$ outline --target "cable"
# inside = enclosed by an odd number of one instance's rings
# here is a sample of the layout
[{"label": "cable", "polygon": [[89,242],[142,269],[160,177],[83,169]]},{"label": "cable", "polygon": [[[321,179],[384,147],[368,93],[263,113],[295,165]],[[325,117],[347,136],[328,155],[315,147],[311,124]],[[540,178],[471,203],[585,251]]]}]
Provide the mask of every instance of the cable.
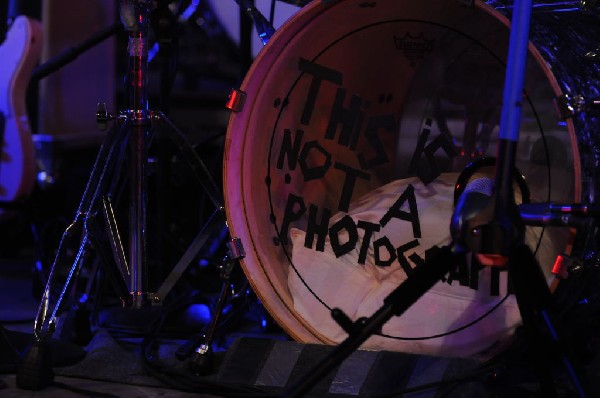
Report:
[{"label": "cable", "polygon": [[[212,393],[220,396],[235,397],[268,397],[269,393],[260,388],[234,386],[229,383],[225,384],[217,381],[205,378],[200,378],[191,373],[190,369],[186,366],[187,362],[179,362],[174,366],[171,361],[165,362],[159,355],[162,344],[161,337],[163,337],[162,329],[168,316],[174,312],[188,305],[197,295],[182,294],[172,297],[170,301],[165,303],[163,310],[159,317],[151,323],[143,333],[137,333],[143,337],[141,345],[141,359],[143,367],[151,376],[173,388],[183,391]],[[244,309],[248,307],[249,296],[245,294],[244,301],[235,310],[228,313],[219,324],[219,329],[230,323],[235,318],[244,313]],[[247,287],[243,283],[242,288]]]}]

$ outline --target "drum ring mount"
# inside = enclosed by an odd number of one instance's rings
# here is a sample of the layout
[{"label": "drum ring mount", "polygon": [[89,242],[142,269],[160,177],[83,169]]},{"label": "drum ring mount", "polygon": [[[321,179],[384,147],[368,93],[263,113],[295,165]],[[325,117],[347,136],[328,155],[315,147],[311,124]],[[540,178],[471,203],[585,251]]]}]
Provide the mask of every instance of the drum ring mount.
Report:
[{"label": "drum ring mount", "polygon": [[[185,135],[163,113],[149,110],[147,93],[148,37],[152,0],[120,0],[121,21],[128,34],[128,109],[115,115],[108,112],[104,103],[99,103],[96,115],[97,124],[101,130],[106,129],[109,122],[114,122],[99,150],[73,221],[63,233],[52,264],[35,321],[33,346],[17,375],[17,384],[21,389],[38,390],[52,383],[53,373],[49,361],[44,360],[45,341],[56,331],[58,317],[66,307],[65,302],[82,267],[86,252],[95,246],[101,264],[119,295],[123,307],[135,309],[160,305],[209,238],[218,229],[227,228],[224,203],[220,190]],[[155,122],[166,123],[172,132],[169,136],[193,172],[215,209],[155,293],[146,291],[146,168],[148,140]],[[227,251],[221,269],[222,289],[215,311],[204,333],[197,339],[190,365],[198,373],[204,372],[210,364],[211,342],[228,293],[229,277],[234,267],[245,254],[240,240],[233,237],[226,243]],[[129,250],[127,256],[123,248],[110,196],[116,189],[125,146],[129,151]],[[66,241],[71,240],[76,233],[81,233],[79,247],[68,270],[62,269]],[[66,270],[67,277],[63,286],[56,286],[56,274],[60,274]]]}]

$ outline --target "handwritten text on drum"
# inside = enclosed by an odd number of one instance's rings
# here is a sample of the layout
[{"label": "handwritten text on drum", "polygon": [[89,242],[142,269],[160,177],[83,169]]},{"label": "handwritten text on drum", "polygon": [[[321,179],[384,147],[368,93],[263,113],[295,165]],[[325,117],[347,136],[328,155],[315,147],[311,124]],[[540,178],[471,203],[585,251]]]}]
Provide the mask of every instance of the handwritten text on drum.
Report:
[{"label": "handwritten text on drum", "polygon": [[[305,239],[305,247],[312,248],[316,237],[316,250],[324,251],[327,236],[329,236],[331,247],[334,253],[338,258],[355,250],[359,240],[359,229],[364,231],[358,257],[358,264],[365,264],[369,247],[372,243],[374,248],[375,265],[383,267],[390,266],[397,258],[405,273],[410,274],[413,270],[404,254],[419,245],[418,239],[421,235],[421,229],[416,199],[413,186],[409,185],[378,223],[374,223],[360,220],[356,222],[350,216],[346,215],[329,227],[331,213],[330,209],[323,209],[322,219],[317,221],[318,206],[311,204],[309,208],[308,222]],[[411,223],[414,240],[395,248],[387,236],[383,236],[371,243],[373,235],[394,218]],[[287,231],[291,223],[300,219],[307,210],[303,198],[293,194],[289,194],[282,227],[282,231]],[[417,254],[412,254],[408,257],[417,264],[422,263],[422,259]],[[409,211],[402,210],[405,204],[408,204]],[[341,235],[347,236],[343,243],[340,238]]]},{"label": "handwritten text on drum", "polygon": [[[371,180],[370,170],[391,162],[387,150],[395,150],[384,145],[383,134],[397,134],[398,122],[394,113],[372,114],[371,101],[352,93],[346,108],[347,89],[343,87],[343,73],[301,58],[298,65],[299,70],[311,79],[300,118],[300,124],[305,127],[295,129],[283,128],[276,164],[277,169],[294,171],[299,168],[305,182],[323,179],[330,173],[338,173],[342,182],[337,211],[348,212],[357,182]],[[356,220],[347,214],[329,226],[333,211],[325,207],[309,203],[300,195],[289,193],[283,216],[278,241],[284,245],[288,243],[289,228],[307,215],[304,246],[323,252],[328,237],[334,254],[339,258],[358,248],[358,264],[365,264],[368,251],[372,244],[375,266],[390,267],[396,260],[407,275],[411,274],[416,266],[423,264],[424,260],[412,251],[420,245],[421,231],[418,209],[413,186],[409,185],[378,223]],[[435,160],[440,151],[450,159],[458,154],[451,137],[441,132],[436,137],[431,135],[431,120],[427,120],[418,140],[408,166],[408,174],[415,175],[426,185],[435,180],[442,172]],[[333,154],[306,130],[311,127],[312,117],[321,99],[320,90],[332,85],[336,88],[328,122],[320,134],[323,140],[337,140],[337,144],[355,153],[355,160],[353,166],[334,158]],[[373,240],[375,234],[394,218],[408,222],[412,228],[413,239],[395,246],[386,235]],[[464,262],[450,275],[447,282],[457,281],[461,284],[477,288],[478,270],[475,265],[469,273]],[[492,292],[499,290],[492,286]],[[359,229],[363,233],[360,239]]]}]

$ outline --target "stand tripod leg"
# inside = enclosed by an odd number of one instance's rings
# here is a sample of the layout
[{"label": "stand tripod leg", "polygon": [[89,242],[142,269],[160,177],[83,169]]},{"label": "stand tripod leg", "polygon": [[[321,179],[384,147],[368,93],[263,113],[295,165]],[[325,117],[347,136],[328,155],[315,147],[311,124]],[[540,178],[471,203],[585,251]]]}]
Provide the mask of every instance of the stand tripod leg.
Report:
[{"label": "stand tripod leg", "polygon": [[556,397],[557,395],[552,373],[549,364],[551,359],[559,358],[574,388],[581,398],[586,397],[585,391],[572,362],[561,344],[560,329],[555,326],[555,320],[552,296],[543,274],[530,248],[523,243],[514,249],[509,260],[509,273],[520,312],[526,339],[532,350],[531,360],[540,380],[541,391],[544,397]]},{"label": "stand tripod leg", "polygon": [[191,168],[194,175],[205,191],[214,205],[218,209],[223,209],[224,205],[224,200],[220,190],[203,162],[193,148],[186,135],[165,115],[161,112],[160,116],[162,121],[166,122],[175,134],[170,136],[171,140],[177,145],[179,151]]},{"label": "stand tripod leg", "polygon": [[196,179],[210,199],[216,209],[200,231],[194,240],[163,282],[152,296],[151,301],[156,304],[161,303],[193,260],[200,250],[206,243],[211,235],[218,233],[226,226],[224,208],[224,201],[220,191],[201,158],[198,155],[184,133],[165,115],[160,112],[160,120],[165,122],[172,130],[174,134],[169,136],[190,167]]},{"label": "stand tripod leg", "polygon": [[110,248],[102,238],[104,235],[96,217],[90,217],[86,224],[89,238],[98,253],[99,259],[110,281],[118,295],[123,299],[128,296],[129,291],[126,282],[126,274],[121,273],[117,273],[115,269],[111,266],[113,262],[112,261],[114,257],[109,256]]},{"label": "stand tripod leg", "polygon": [[[49,274],[42,300],[35,322],[34,334],[37,339],[42,339],[47,334],[51,334],[48,323],[58,312],[64,298],[80,267],[83,255],[88,248],[89,242],[88,236],[85,230],[85,223],[96,207],[100,192],[105,188],[106,176],[116,170],[110,168],[114,165],[114,157],[123,139],[122,129],[113,129],[107,135],[100,149],[91,172],[74,219],[64,232],[58,247],[56,255]],[[54,284],[58,268],[65,259],[65,248],[69,240],[79,237],[81,233],[78,254],[70,269],[66,283],[58,297],[56,303],[53,303]],[[49,307],[54,307],[49,318],[48,313]]]},{"label": "stand tripod leg", "polygon": [[[122,129],[114,129],[110,130],[101,146],[93,167],[74,219],[72,223],[67,227],[62,236],[49,274],[34,324],[34,340],[32,348],[19,368],[17,375],[17,384],[19,388],[30,390],[39,390],[48,385],[53,379],[53,372],[50,367],[51,361],[47,358],[50,354],[46,349],[46,340],[54,333],[56,318],[64,306],[63,305],[82,266],[85,254],[89,248],[90,242],[85,226],[88,217],[95,208],[100,192],[104,189],[107,175],[113,171],[113,158],[122,140]],[[66,258],[65,250],[68,242],[79,236],[80,240],[76,256],[67,273],[66,281],[61,289],[57,290],[55,284],[62,265]]]},{"label": "stand tripod leg", "polygon": [[155,294],[152,295],[151,301],[156,304],[161,304],[167,295],[171,290],[187,268],[194,259],[200,250],[206,243],[214,232],[221,228],[224,222],[222,211],[221,209],[217,209],[205,225],[201,230],[166,278],[157,290]]}]

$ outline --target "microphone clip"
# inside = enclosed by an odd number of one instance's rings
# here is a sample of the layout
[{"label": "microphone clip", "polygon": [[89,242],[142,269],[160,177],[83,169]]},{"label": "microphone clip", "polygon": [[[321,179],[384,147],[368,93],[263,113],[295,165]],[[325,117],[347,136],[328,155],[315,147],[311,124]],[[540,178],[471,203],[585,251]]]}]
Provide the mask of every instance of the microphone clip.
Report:
[{"label": "microphone clip", "polygon": [[[480,159],[470,164],[460,175],[455,188],[455,209],[452,216],[450,230],[456,249],[463,252],[470,251],[474,253],[484,265],[502,265],[506,264],[510,251],[515,243],[523,240],[525,228],[513,195],[495,195],[495,180],[485,177],[470,179],[483,167],[496,167],[496,159],[489,157]],[[521,173],[515,168],[513,173],[521,195],[521,201],[528,203],[530,197],[529,190]]]}]

